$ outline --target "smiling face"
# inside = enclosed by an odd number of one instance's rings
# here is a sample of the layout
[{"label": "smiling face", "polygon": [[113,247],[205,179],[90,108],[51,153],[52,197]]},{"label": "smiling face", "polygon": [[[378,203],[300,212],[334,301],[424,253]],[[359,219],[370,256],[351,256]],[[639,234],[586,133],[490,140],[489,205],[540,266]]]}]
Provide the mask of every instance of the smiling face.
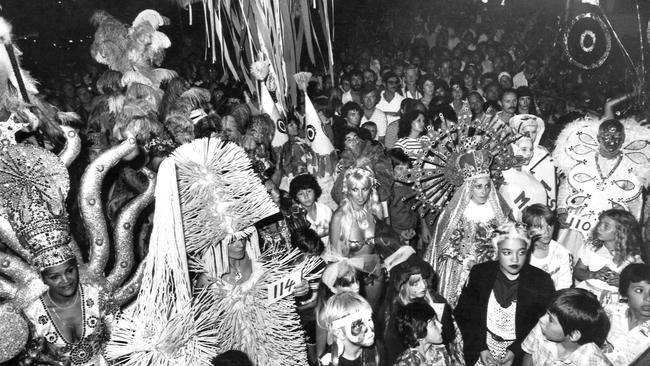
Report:
[{"label": "smiling face", "polygon": [[351,151],[353,152],[357,152],[360,147],[360,143],[361,143],[360,139],[356,133],[357,132],[350,132],[346,134],[344,141],[345,150]]},{"label": "smiling face", "polygon": [[471,183],[471,200],[477,204],[482,205],[486,203],[488,199],[491,188],[492,183],[490,177],[483,177],[475,179]]},{"label": "smiling face", "polygon": [[533,157],[534,152],[533,149],[533,144],[532,140],[528,137],[522,137],[515,143],[514,147],[515,147],[514,152],[515,156],[521,156],[521,161],[519,162],[523,165],[527,165]]},{"label": "smiling face", "polygon": [[44,283],[50,288],[50,292],[61,297],[71,297],[76,294],[79,277],[78,276],[78,269],[76,261],[77,260],[71,259],[63,263],[52,267],[45,268],[41,273],[42,278]]},{"label": "smiling face", "polygon": [[527,245],[522,239],[506,239],[498,244],[498,259],[501,271],[510,279],[515,279],[518,275],[526,261],[527,251]]}]

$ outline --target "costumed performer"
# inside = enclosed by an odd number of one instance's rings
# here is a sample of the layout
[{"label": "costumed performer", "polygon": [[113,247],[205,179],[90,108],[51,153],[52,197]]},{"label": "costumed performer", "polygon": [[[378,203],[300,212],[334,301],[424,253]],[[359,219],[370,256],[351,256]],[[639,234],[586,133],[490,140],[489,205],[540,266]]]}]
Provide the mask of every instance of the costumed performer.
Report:
[{"label": "costumed performer", "polygon": [[550,153],[544,146],[540,145],[545,129],[545,122],[540,118],[531,114],[518,114],[511,118],[509,124],[517,135],[528,136],[532,141],[533,145],[532,156],[522,165],[522,170],[528,172],[534,176],[542,185],[547,198],[546,202],[541,202],[553,209],[556,207],[557,191],[556,176],[555,167]]},{"label": "costumed performer", "polygon": [[311,78],[311,73],[303,72],[294,75],[294,78],[300,90],[304,91],[305,109],[305,131],[306,137],[314,154],[312,164],[309,171],[317,180],[322,189],[322,195],[320,201],[334,210],[338,207],[334,201],[331,194],[334,184],[334,179],[335,169],[338,161],[337,154],[332,143],[325,133],[321,120],[307,92],[307,87],[308,83]]},{"label": "costumed performer", "polygon": [[504,182],[499,189],[499,192],[508,204],[516,221],[521,221],[522,213],[525,208],[535,204],[547,205],[547,192],[543,184],[538,181],[528,170],[523,169],[531,160],[534,156],[533,143],[531,138],[524,135],[512,144],[514,154],[513,167],[502,172],[504,180]]},{"label": "costumed performer", "polygon": [[585,118],[574,122],[566,126],[558,138],[553,157],[559,169],[563,171],[566,177],[560,184],[558,195],[558,220],[562,226],[557,240],[573,253],[574,260],[578,260],[578,251],[596,225],[601,212],[613,208],[628,210],[639,221],[641,215],[643,200],[642,190],[648,185],[650,174],[650,147],[647,143],[650,139],[650,130],[633,120],[623,120],[609,119],[602,122],[591,118]]},{"label": "costumed performer", "polygon": [[464,176],[464,181],[437,220],[432,241],[427,248],[423,258],[432,266],[440,276],[439,292],[453,308],[456,304],[461,290],[473,265],[493,259],[494,252],[490,239],[492,230],[509,220],[508,206],[499,195],[490,174],[490,166],[493,158],[487,150],[470,150],[457,157],[454,166]]},{"label": "costumed performer", "polygon": [[[147,190],[127,205],[117,221],[118,225],[113,235],[116,252],[114,267],[105,275],[111,245],[100,197],[102,181],[108,170],[122,158],[137,149],[134,138],[129,140],[103,153],[89,166],[83,177],[79,195],[82,219],[91,244],[90,261],[84,262],[80,251],[71,235],[65,203],[70,183],[66,167],[60,158],[45,150],[32,145],[6,145],[0,155],[0,194],[3,216],[10,224],[10,228],[3,227],[3,237],[8,238],[6,245],[33,267],[22,265],[19,257],[6,253],[1,253],[7,273],[15,282],[3,282],[3,297],[15,300],[20,299],[42,287],[32,284],[31,288],[21,288],[17,285],[25,280],[16,279],[18,267],[23,271],[22,276],[29,278],[36,272],[49,289],[41,296],[24,304],[22,311],[33,326],[33,338],[45,338],[48,352],[54,360],[79,365],[108,365],[102,353],[109,336],[111,318],[136,293],[142,278],[141,265],[128,280],[134,266],[133,243],[133,224],[141,211],[153,201],[154,174],[144,169],[149,182]],[[36,355],[34,362],[42,357]],[[68,131],[67,136],[74,132]]]},{"label": "costumed performer", "polygon": [[[122,359],[128,365],[147,365],[154,360],[165,365],[180,364],[209,365],[209,357],[231,349],[241,350],[250,356],[255,365],[306,364],[307,357],[305,341],[293,299],[286,297],[270,303],[268,286],[299,270],[307,280],[313,265],[319,264],[321,259],[295,264],[299,251],[288,253],[271,250],[261,254],[254,223],[275,213],[278,209],[251,168],[251,162],[243,149],[233,143],[227,143],[217,138],[205,138],[180,146],[161,166],[160,179],[167,183],[171,198],[163,199],[172,215],[156,209],[152,239],[165,246],[150,255],[154,258],[165,253],[177,253],[166,257],[167,262],[151,261],[158,264],[146,292],[142,291],[137,299],[138,311],[123,316],[119,332],[122,342],[110,348],[112,359]],[[195,288],[191,290],[189,281],[178,281],[177,276],[187,276],[188,271],[196,276]],[[177,285],[171,290],[167,284],[172,278]],[[194,293],[192,300],[186,295]]]},{"label": "costumed performer", "polygon": [[365,268],[372,269],[367,272],[362,272],[360,278],[362,293],[374,309],[378,309],[384,286],[384,274],[381,269],[381,261],[375,244],[376,226],[377,220],[383,218],[383,211],[381,207],[376,189],[376,181],[373,172],[364,168],[350,168],[345,173],[343,188],[344,197],[338,209],[334,212],[330,225],[330,251],[336,256],[351,258],[360,257],[365,257]]},{"label": "costumed performer", "polygon": [[326,302],[323,314],[324,325],[328,331],[329,337],[333,339],[331,351],[320,359],[322,365],[342,366],[347,365],[374,366],[381,364],[379,350],[375,344],[374,324],[372,318],[372,310],[369,303],[357,293],[351,292],[343,292],[333,296]]}]

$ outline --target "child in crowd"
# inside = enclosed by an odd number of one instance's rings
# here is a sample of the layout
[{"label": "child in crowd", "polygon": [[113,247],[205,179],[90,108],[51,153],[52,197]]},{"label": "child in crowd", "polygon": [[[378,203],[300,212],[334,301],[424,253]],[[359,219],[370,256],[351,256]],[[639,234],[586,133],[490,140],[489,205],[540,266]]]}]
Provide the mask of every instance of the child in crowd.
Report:
[{"label": "child in crowd", "polygon": [[525,208],[522,214],[522,222],[526,225],[528,234],[532,242],[530,257],[530,264],[547,272],[551,277],[557,290],[566,288],[570,288],[573,284],[573,260],[569,251],[563,246],[554,240],[552,238],[556,221],[556,214],[548,207],[541,204],[534,204]]},{"label": "child in crowd", "polygon": [[619,291],[622,298],[627,300],[626,303],[613,303],[606,306],[605,310],[610,320],[611,329],[607,338],[608,343],[605,349],[605,356],[615,365],[630,365],[635,359],[638,365],[648,365],[648,355],[643,361],[638,359],[641,354],[650,347],[650,265],[642,264],[630,264],[621,272],[620,277]]},{"label": "child in crowd", "polygon": [[581,247],[578,253],[578,260],[574,268],[574,274],[577,281],[582,281],[576,287],[584,288],[596,294],[602,304],[614,303],[618,301],[618,293],[619,275],[624,268],[631,263],[643,263],[641,250],[642,240],[640,225],[633,215],[628,211],[620,209],[610,209],[600,214],[598,223],[592,234],[592,239]]},{"label": "child in crowd", "polygon": [[373,140],[377,140],[377,127],[376,123],[372,121],[367,121],[369,122],[364,122],[361,126],[361,127],[369,132],[372,139]]},{"label": "child in crowd", "polygon": [[445,354],[449,356],[449,365],[459,365],[463,358],[462,349],[462,339],[453,318],[452,309],[445,299],[435,291],[436,274],[431,266],[414,253],[404,261],[394,266],[389,273],[389,285],[385,298],[385,302],[381,322],[377,327],[382,330],[384,345],[384,364],[392,365],[398,357],[412,346],[402,345],[404,338],[399,335],[397,331],[399,326],[397,315],[405,307],[417,302],[422,302],[435,311],[436,321],[440,323],[440,330],[442,337],[441,343],[445,350]]},{"label": "child in crowd", "polygon": [[409,304],[400,309],[396,315],[396,322],[398,335],[406,350],[399,356],[394,364],[396,366],[444,366],[449,365],[449,358],[442,339],[442,326],[435,311],[425,301],[419,301]]},{"label": "child in crowd", "polygon": [[501,225],[496,231],[497,236],[492,240],[496,247],[498,260],[475,265],[471,270],[467,284],[462,291],[454,312],[459,327],[463,336],[465,361],[467,365],[519,365],[523,357],[521,344],[543,314],[554,291],[553,281],[547,273],[526,263],[528,248],[530,243],[525,231],[511,223]]},{"label": "child in crowd", "polygon": [[325,365],[342,366],[374,366],[379,365],[379,354],[374,344],[374,325],[372,319],[372,310],[369,303],[357,293],[349,292],[344,292],[332,296],[325,305],[322,317],[329,336],[333,341],[330,352],[321,358],[321,363]]},{"label": "child in crowd", "polygon": [[416,238],[418,223],[418,216],[416,212],[412,210],[409,204],[404,201],[414,195],[412,187],[399,178],[411,167],[411,159],[401,149],[397,148],[388,151],[392,164],[395,181],[394,182],[392,195],[390,199],[389,210],[390,219],[392,227],[400,234],[400,237],[404,244],[418,244],[410,242]]},{"label": "child in crowd", "polygon": [[610,323],[604,310],[598,301],[595,295],[584,289],[565,289],[557,292],[548,308],[547,312],[541,319],[524,341],[521,346],[525,353],[523,366],[551,366],[556,365],[587,366],[612,365],[599,348],[603,345],[610,327]]},{"label": "child in crowd", "polygon": [[333,295],[344,292],[350,292],[359,293],[360,286],[356,274],[356,269],[349,265],[347,261],[341,261],[328,264],[323,273],[318,290],[317,301],[315,312],[317,324],[316,331],[316,352],[319,357],[325,352],[328,344],[327,329],[323,316],[326,303]]},{"label": "child in crowd", "polygon": [[324,204],[317,201],[323,192],[315,177],[309,173],[305,173],[297,176],[291,181],[289,191],[291,198],[304,213],[306,219],[310,224],[310,228],[316,232],[323,242],[326,248],[329,246],[329,227],[332,215],[332,210]]}]

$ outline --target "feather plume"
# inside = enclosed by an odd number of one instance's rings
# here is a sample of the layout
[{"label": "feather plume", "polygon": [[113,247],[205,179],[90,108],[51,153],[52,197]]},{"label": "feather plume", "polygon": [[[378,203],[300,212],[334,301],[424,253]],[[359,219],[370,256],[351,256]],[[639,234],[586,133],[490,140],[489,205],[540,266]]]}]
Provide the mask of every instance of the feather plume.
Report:
[{"label": "feather plume", "polygon": [[121,94],[109,97],[107,101],[108,105],[108,110],[110,113],[117,114],[121,112],[125,102],[125,96],[122,94]]},{"label": "feather plume", "polygon": [[161,50],[169,48],[171,46],[171,42],[167,35],[161,32],[157,31],[152,34],[150,47],[155,50]]},{"label": "feather plume", "polygon": [[250,71],[254,78],[259,81],[265,80],[269,72],[269,65],[268,61],[264,60],[254,62],[251,66]]},{"label": "feather plume", "polygon": [[299,72],[294,75],[294,79],[296,82],[298,87],[301,91],[306,92],[308,84],[311,78],[312,74],[308,72]]},{"label": "feather plume", "polygon": [[133,83],[137,83],[146,85],[152,87],[154,86],[151,80],[147,78],[139,72],[133,71],[128,71],[122,76],[121,81],[121,85],[124,87],[130,86]]},{"label": "feather plume", "polygon": [[151,9],[146,9],[138,14],[134,20],[131,26],[138,26],[144,22],[148,22],[154,29],[158,29],[160,26],[164,25],[169,24],[169,19],[164,17],[156,11]]},{"label": "feather plume", "polygon": [[57,114],[57,119],[61,124],[66,126],[71,124],[73,123],[77,123],[81,121],[81,118],[77,113],[73,112],[65,112],[59,111]]},{"label": "feather plume", "polygon": [[195,87],[194,87],[184,92],[181,96],[181,98],[187,101],[191,104],[192,109],[198,108],[202,104],[210,101],[211,97],[210,93],[207,89]]},{"label": "feather plume", "polygon": [[107,70],[100,76],[96,83],[96,87],[100,94],[111,94],[120,91],[121,87],[121,83],[122,73],[118,71],[111,70]]},{"label": "feather plume", "polygon": [[10,44],[12,41],[12,27],[10,23],[4,18],[0,16],[0,43],[5,44]]},{"label": "feather plume", "polygon": [[152,75],[152,79],[159,83],[165,82],[169,81],[178,76],[177,72],[176,71],[163,68],[156,68],[151,71]]}]

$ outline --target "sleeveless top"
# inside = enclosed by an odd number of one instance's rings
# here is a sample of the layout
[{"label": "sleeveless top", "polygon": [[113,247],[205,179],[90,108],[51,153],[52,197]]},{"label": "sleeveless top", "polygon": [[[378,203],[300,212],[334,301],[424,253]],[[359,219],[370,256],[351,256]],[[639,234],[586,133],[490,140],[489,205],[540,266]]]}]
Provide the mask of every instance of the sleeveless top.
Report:
[{"label": "sleeveless top", "polygon": [[74,366],[103,366],[108,364],[103,355],[104,346],[109,339],[109,334],[100,302],[100,293],[97,288],[86,285],[80,285],[79,289],[81,300],[81,306],[83,322],[83,330],[81,338],[77,343],[69,342],[64,337],[53,320],[53,316],[56,317],[46,306],[42,296],[37,299],[24,310],[25,315],[34,326],[34,337],[43,337],[46,341],[49,348],[57,352],[64,361],[69,360]]}]

